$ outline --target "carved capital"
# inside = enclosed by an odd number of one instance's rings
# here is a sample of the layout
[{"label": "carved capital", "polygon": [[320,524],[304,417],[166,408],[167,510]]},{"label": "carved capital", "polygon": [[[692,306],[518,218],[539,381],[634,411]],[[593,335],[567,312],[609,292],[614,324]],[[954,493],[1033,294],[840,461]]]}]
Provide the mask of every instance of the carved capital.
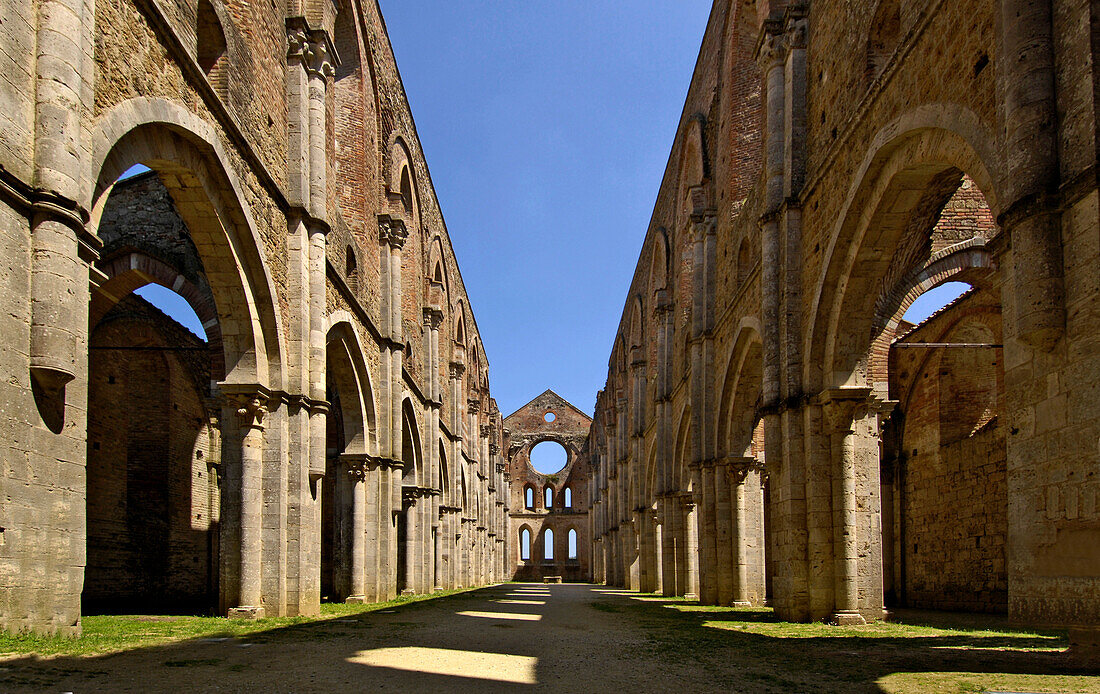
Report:
[{"label": "carved capital", "polygon": [[366,478],[369,468],[366,457],[358,457],[345,460],[347,468],[347,473],[352,482],[363,482]]},{"label": "carved capital", "polygon": [[388,245],[394,249],[401,249],[408,237],[408,230],[403,220],[387,215],[379,215],[378,219],[379,231],[379,240],[380,244]]},{"label": "carved capital", "polygon": [[334,54],[327,33],[321,30],[311,30],[303,21],[293,20],[288,23],[287,29],[288,47],[288,61],[299,61],[308,74],[325,78],[331,78],[335,75]]},{"label": "carved capital", "polygon": [[787,42],[788,48],[792,50],[803,49],[807,47],[809,20],[806,16],[797,18],[791,18],[787,28]]},{"label": "carved capital", "polygon": [[849,431],[858,415],[865,412],[872,404],[870,399],[871,389],[864,387],[841,387],[823,391],[818,398],[818,402],[822,405],[826,424],[830,431],[838,432]]},{"label": "carved capital", "polygon": [[480,407],[480,400],[478,399],[472,398],[467,400],[468,409],[469,414],[478,414]]},{"label": "carved capital", "polygon": [[765,32],[761,39],[758,55],[760,63],[765,71],[781,66],[785,62],[788,48],[788,42],[786,34],[765,23]]},{"label": "carved capital", "polygon": [[491,425],[482,425],[480,428],[480,433],[483,438],[490,438],[493,429]]},{"label": "carved capital", "polygon": [[423,310],[423,318],[425,326],[432,330],[438,330],[444,319],[443,311],[437,308],[431,307],[425,307]]},{"label": "carved capital", "polygon": [[[490,455],[497,455],[500,453],[501,449],[499,444],[495,442],[491,442],[489,445],[489,451]],[[498,472],[503,472],[504,464],[498,464]]]},{"label": "carved capital", "polygon": [[261,390],[233,392],[226,394],[228,403],[235,409],[239,425],[245,429],[249,428],[262,429],[264,418],[269,410],[270,395],[265,391]]},{"label": "carved capital", "polygon": [[450,370],[450,378],[455,380],[460,379],[463,377],[465,370],[465,366],[462,362],[452,361],[449,366]]}]

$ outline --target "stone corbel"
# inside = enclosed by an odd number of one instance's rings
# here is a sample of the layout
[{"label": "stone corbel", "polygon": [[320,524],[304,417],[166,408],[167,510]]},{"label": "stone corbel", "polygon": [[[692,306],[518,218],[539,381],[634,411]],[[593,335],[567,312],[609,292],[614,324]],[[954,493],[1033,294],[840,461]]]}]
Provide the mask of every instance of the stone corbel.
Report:
[{"label": "stone corbel", "polygon": [[471,398],[467,400],[468,412],[470,414],[478,414],[480,407],[480,399]]},{"label": "stone corbel", "polygon": [[449,365],[449,372],[451,380],[458,380],[463,377],[465,370],[465,365],[459,361],[452,361]]},{"label": "stone corbel", "polygon": [[229,385],[221,384],[221,389],[229,404],[234,408],[238,419],[238,423],[242,429],[254,428],[262,430],[264,417],[268,414],[272,399],[271,394],[265,387],[257,385]]},{"label": "stone corbel", "polygon": [[373,467],[369,457],[365,454],[350,454],[346,453],[340,455],[340,460],[346,467],[346,472],[353,483],[365,481],[368,473]]}]

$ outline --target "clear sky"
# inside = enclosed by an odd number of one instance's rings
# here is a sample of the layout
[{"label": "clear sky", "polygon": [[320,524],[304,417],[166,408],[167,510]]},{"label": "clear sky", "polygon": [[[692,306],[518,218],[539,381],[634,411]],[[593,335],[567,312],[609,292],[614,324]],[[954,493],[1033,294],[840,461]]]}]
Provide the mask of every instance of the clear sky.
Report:
[{"label": "clear sky", "polygon": [[506,416],[549,387],[590,414],[605,379],[612,343],[678,123],[711,6],[711,0],[380,0],[406,92],[489,359],[492,393]]}]

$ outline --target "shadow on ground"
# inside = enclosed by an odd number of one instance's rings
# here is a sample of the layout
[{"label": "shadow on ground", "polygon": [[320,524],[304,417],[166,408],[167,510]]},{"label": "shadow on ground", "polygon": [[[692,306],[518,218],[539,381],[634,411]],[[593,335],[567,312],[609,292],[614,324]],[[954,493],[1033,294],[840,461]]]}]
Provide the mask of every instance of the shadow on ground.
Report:
[{"label": "shadow on ground", "polygon": [[[995,619],[962,625],[941,614],[922,621],[955,631],[949,634],[917,629],[924,636],[899,636],[894,625],[853,628],[780,623],[769,610],[729,610],[581,585],[508,584],[396,607],[271,629],[239,638],[209,637],[91,657],[17,655],[0,661],[0,691],[110,692],[207,691],[468,691],[703,692],[710,691],[785,692],[984,691],[922,678],[931,673],[973,673],[993,682],[1027,681],[1029,691],[1100,691],[1100,680],[1074,666],[1065,652],[1067,641],[1063,633],[1014,634]],[[922,620],[920,613],[902,615],[910,625]]]}]

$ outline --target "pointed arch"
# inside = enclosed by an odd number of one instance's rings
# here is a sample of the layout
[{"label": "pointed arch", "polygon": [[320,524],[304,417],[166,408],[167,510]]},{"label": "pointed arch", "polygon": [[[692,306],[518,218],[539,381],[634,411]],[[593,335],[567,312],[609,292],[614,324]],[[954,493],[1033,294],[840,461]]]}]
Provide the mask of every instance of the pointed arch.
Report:
[{"label": "pointed arch", "polygon": [[[999,195],[990,171],[1001,171],[992,138],[974,113],[956,105],[940,104],[919,107],[888,124],[874,138],[852,184],[825,252],[822,273],[815,287],[806,339],[805,381],[812,393],[830,387],[873,385],[869,369],[869,347],[874,338],[873,324],[879,283],[886,272],[911,213],[923,198],[912,191],[927,190],[935,178],[951,170],[969,175],[983,195],[995,219],[999,212]],[[896,209],[895,200],[906,207]]]},{"label": "pointed arch", "polygon": [[92,170],[98,173],[89,196],[91,213],[89,228],[97,232],[107,200],[121,174],[138,162],[157,172],[173,199],[204,264],[219,315],[235,318],[221,326],[226,378],[231,383],[260,383],[273,390],[283,390],[283,334],[276,307],[274,283],[265,258],[265,244],[247,205],[242,186],[235,175],[220,139],[210,125],[174,102],[159,98],[139,97],[120,103],[100,116],[92,132]]},{"label": "pointed arch", "polygon": [[402,461],[404,465],[402,480],[403,486],[422,486],[425,479],[423,468],[423,454],[419,429],[414,408],[411,399],[405,398],[402,407]]},{"label": "pointed arch", "polygon": [[330,321],[326,344],[328,382],[331,388],[340,393],[340,404],[343,421],[346,444],[344,453],[376,455],[378,450],[376,436],[377,429],[373,387],[370,380],[370,374],[363,357],[364,353],[363,343],[349,316],[345,314]]}]

